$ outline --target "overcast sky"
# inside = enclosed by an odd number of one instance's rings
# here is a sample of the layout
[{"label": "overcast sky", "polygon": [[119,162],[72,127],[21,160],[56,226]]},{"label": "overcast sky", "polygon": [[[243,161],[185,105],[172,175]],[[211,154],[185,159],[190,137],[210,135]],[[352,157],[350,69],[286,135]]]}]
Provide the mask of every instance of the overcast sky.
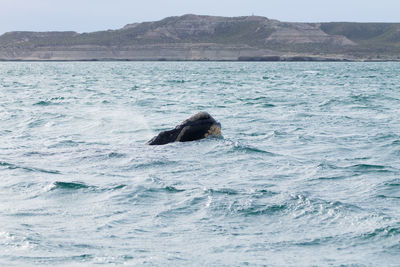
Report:
[{"label": "overcast sky", "polygon": [[361,22],[400,22],[400,0],[0,0],[0,34],[9,31],[23,30],[38,31],[71,30],[79,32],[86,32],[120,28],[126,24],[136,22],[160,20],[165,17],[181,15],[190,13],[194,14],[209,15],[232,16],[258,15],[283,21],[302,22],[356,21]]}]

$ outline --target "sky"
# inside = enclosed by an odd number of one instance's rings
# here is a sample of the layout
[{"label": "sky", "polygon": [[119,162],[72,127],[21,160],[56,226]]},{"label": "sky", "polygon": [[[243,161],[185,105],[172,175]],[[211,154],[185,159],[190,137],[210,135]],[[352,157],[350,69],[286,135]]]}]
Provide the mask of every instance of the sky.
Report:
[{"label": "sky", "polygon": [[129,23],[159,20],[169,16],[177,16],[185,14],[214,15],[223,16],[238,16],[257,15],[288,22],[325,22],[338,21],[361,22],[400,22],[400,0],[270,0],[0,0],[0,34],[10,31],[61,31],[70,30],[78,32],[87,32],[120,28]]}]

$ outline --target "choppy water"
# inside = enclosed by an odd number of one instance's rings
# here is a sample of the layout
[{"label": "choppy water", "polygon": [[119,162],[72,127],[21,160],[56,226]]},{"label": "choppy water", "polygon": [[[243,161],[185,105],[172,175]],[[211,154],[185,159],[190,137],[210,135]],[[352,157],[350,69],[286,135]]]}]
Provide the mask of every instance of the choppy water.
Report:
[{"label": "choppy water", "polygon": [[[275,63],[113,62],[33,63],[0,63],[0,265],[14,266],[29,265],[81,265],[104,264],[153,265],[369,265],[400,265],[400,63]],[[159,131],[169,129],[199,111],[209,111],[222,125],[223,139],[212,139],[161,146],[146,146],[145,142]]]}]

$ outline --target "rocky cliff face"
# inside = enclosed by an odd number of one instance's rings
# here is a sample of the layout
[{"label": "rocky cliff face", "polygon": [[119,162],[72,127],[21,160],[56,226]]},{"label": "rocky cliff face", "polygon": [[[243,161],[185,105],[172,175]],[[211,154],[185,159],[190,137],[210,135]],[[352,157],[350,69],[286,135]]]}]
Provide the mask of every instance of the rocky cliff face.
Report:
[{"label": "rocky cliff face", "polygon": [[[385,27],[378,27],[380,31],[370,30],[370,35],[361,40],[355,31],[345,29],[352,29],[353,25],[304,23],[288,23],[256,16],[238,17],[224,17],[189,15],[175,17],[169,17],[160,21],[129,24],[121,29],[79,34],[75,32],[11,32],[0,36],[0,60],[245,60],[275,60],[308,59],[365,59],[379,53],[390,59],[395,59],[400,49],[400,40],[387,38],[379,44],[379,34],[384,35],[392,32],[395,38],[400,26],[396,24]],[[375,47],[379,47],[379,52],[367,42],[372,38],[376,38]],[[365,30],[375,26],[364,26]]]},{"label": "rocky cliff face", "polygon": [[329,35],[320,29],[317,25],[301,23],[285,23],[278,22],[274,23],[271,23],[270,27],[273,27],[274,30],[272,34],[265,39],[267,45],[268,43],[291,44],[322,44],[340,46],[346,46],[355,45],[355,43],[344,36],[338,35]]}]

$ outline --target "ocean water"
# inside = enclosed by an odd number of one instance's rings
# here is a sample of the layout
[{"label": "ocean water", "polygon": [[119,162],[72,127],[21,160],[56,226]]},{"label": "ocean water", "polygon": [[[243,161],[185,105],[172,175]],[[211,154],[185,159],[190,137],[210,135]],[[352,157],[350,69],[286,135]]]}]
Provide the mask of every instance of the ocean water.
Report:
[{"label": "ocean water", "polygon": [[[294,266],[400,266],[400,63],[328,63],[162,62],[2,62],[0,70],[0,266],[60,265],[70,266],[113,265],[188,266],[241,266],[245,265]],[[145,142],[160,131],[170,129],[198,111],[207,111],[222,124],[223,137],[161,146],[147,146]]]}]

